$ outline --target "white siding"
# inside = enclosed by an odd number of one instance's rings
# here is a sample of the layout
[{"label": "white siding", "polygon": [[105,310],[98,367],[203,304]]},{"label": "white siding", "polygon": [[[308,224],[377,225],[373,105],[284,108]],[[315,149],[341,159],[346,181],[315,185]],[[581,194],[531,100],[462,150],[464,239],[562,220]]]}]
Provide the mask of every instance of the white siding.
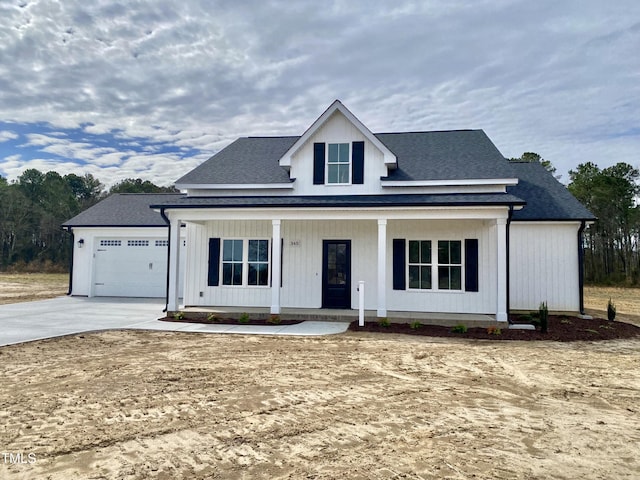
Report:
[{"label": "white siding", "polygon": [[[497,280],[495,272],[496,245],[495,238],[495,221],[472,220],[452,222],[448,221],[410,221],[390,220],[387,229],[387,300],[389,310],[410,311],[495,313],[496,303],[495,291]],[[283,252],[283,285],[281,295],[281,307],[320,308],[322,304],[322,260],[323,240],[351,240],[351,306],[358,309],[357,283],[361,280],[366,282],[365,309],[377,309],[377,220],[306,221],[302,220],[286,220],[282,222]],[[479,241],[479,292],[435,292],[393,291],[392,286],[392,238],[447,240],[462,240],[476,237]],[[208,256],[208,238],[271,239],[271,221],[211,221],[200,224],[188,223],[189,248],[187,262],[187,288],[185,294],[185,305],[246,306],[270,307],[271,293],[268,287],[207,286]]]},{"label": "white siding", "polygon": [[366,282],[371,293],[365,299],[365,309],[376,309],[375,299],[377,244],[377,221],[288,221],[283,223],[283,236],[284,240],[282,306],[290,307],[320,308],[322,303],[322,268],[323,240],[351,240],[351,308],[358,308],[358,298],[357,289],[358,281],[362,280]]},{"label": "white siding", "polygon": [[512,222],[510,228],[510,309],[515,310],[537,310],[540,303],[546,301],[550,310],[575,312],[579,310],[579,288],[577,239],[578,223],[556,223]]},{"label": "white siding", "polygon": [[209,238],[243,239],[270,239],[272,234],[271,221],[213,221],[200,224],[187,223],[187,233],[190,247],[187,251],[187,257],[184,305],[250,306],[265,307],[270,306],[271,292],[269,287],[255,287],[225,286],[211,287],[207,286],[208,270],[208,244]]},{"label": "white siding", "polygon": [[[287,307],[320,308],[322,301],[322,240],[351,240],[352,272],[351,294],[353,308],[357,308],[357,280],[364,280],[375,286],[376,265],[374,261],[377,249],[377,223],[372,221],[282,221],[283,250],[283,282],[281,305]],[[270,307],[271,293],[270,287],[207,286],[208,258],[208,238],[247,239],[271,239],[272,227],[270,221],[211,221],[204,224],[188,224],[188,234],[191,247],[188,251],[185,305],[250,306]],[[367,308],[375,308],[375,299],[372,295],[367,301]]]},{"label": "white siding", "polygon": [[[496,264],[496,248],[495,221],[425,221],[408,222],[390,221],[387,230],[387,240],[389,247],[387,254],[387,310],[400,311],[449,312],[496,314],[496,292],[497,285]],[[392,290],[393,261],[392,242],[395,238],[410,240],[431,240],[434,261],[437,254],[437,240],[462,240],[464,254],[464,239],[478,238],[479,292],[450,291]],[[462,283],[464,287],[464,267]]]},{"label": "white siding", "polygon": [[[314,133],[300,150],[293,156],[290,177],[296,179],[294,185],[295,195],[336,195],[372,193],[382,193],[380,177],[388,175],[382,152],[375,147],[350,121],[338,111],[329,118],[325,124]],[[313,185],[313,146],[314,142],[333,143],[350,143],[354,141],[365,141],[364,184],[360,185]]]}]

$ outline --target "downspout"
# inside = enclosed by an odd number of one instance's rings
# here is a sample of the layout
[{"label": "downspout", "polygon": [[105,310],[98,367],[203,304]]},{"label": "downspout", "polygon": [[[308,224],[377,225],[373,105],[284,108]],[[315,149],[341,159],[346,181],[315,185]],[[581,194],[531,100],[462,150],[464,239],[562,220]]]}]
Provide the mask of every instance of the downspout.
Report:
[{"label": "downspout", "polygon": [[70,246],[69,269],[69,274],[68,291],[66,295],[69,296],[72,294],[73,286],[73,279],[74,257],[74,250],[75,236],[73,232],[72,227],[66,227],[67,232],[70,234]]},{"label": "downspout", "polygon": [[587,223],[583,220],[578,230],[577,238],[578,244],[578,267],[579,289],[579,311],[581,315],[585,315],[584,308],[584,250],[583,233]]},{"label": "downspout", "polygon": [[160,213],[161,216],[168,226],[168,231],[167,262],[166,284],[165,293],[165,307],[163,313],[168,311],[169,289],[170,266],[171,256],[171,223],[165,213],[165,209],[161,206]]},{"label": "downspout", "polygon": [[507,316],[509,319],[510,307],[510,226],[512,219],[514,209],[513,205],[509,205],[509,209],[507,221],[506,226],[506,303],[507,301],[506,310]]}]

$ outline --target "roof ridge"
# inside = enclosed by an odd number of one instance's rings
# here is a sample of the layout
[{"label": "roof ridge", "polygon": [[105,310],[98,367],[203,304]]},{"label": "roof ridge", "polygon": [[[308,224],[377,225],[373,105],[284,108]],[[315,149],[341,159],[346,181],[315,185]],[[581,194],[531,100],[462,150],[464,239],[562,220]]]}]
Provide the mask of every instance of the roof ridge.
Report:
[{"label": "roof ridge", "polygon": [[448,130],[431,130],[413,131],[391,132],[375,132],[374,135],[392,135],[407,134],[430,133],[437,133],[460,132],[483,131],[483,129],[450,129]]}]

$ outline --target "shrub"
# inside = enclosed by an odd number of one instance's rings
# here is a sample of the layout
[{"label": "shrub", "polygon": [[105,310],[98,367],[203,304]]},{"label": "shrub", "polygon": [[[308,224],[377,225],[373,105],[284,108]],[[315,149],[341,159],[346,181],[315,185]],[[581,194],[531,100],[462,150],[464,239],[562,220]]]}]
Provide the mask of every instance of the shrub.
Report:
[{"label": "shrub", "polygon": [[186,317],[185,316],[184,312],[179,311],[173,313],[173,318],[176,320],[182,320]]},{"label": "shrub", "polygon": [[279,315],[272,314],[267,320],[267,323],[275,325],[279,325],[281,322],[281,320]]},{"label": "shrub", "polygon": [[458,324],[452,328],[452,332],[455,333],[465,333],[467,332],[467,328],[466,325],[462,324]]},{"label": "shrub", "polygon": [[499,327],[493,326],[491,326],[487,328],[487,333],[490,335],[501,335],[501,330]]},{"label": "shrub", "polygon": [[214,323],[218,322],[219,320],[217,314],[213,313],[211,313],[207,315],[207,321]]},{"label": "shrub", "polygon": [[410,324],[410,328],[415,330],[419,329],[422,325],[419,321],[415,321]]},{"label": "shrub", "polygon": [[607,316],[609,321],[614,321],[615,319],[616,313],[616,309],[615,305],[610,298],[607,305]]},{"label": "shrub", "polygon": [[539,312],[541,332],[546,334],[548,331],[548,310],[546,302],[542,302],[539,307]]},{"label": "shrub", "polygon": [[390,322],[387,317],[383,317],[378,320],[377,324],[382,327],[386,327],[385,328],[390,326]]},{"label": "shrub", "polygon": [[250,319],[248,313],[245,312],[241,314],[238,320],[239,323],[248,323]]}]

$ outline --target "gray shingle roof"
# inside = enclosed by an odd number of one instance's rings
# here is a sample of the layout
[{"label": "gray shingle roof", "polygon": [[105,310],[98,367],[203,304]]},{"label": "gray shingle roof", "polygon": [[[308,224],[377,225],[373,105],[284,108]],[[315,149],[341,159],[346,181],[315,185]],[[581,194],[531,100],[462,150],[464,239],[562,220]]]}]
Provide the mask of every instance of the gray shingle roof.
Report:
[{"label": "gray shingle roof", "polygon": [[62,227],[162,227],[168,226],[158,212],[151,210],[150,205],[169,201],[173,201],[182,196],[181,194],[114,194],[105,199],[64,223]]},{"label": "gray shingle roof", "polygon": [[[428,194],[412,195],[406,194],[339,196],[294,196],[186,197],[180,194],[119,194],[113,195],[63,224],[65,226],[166,226],[161,216],[149,207],[209,208],[242,207],[246,208],[291,207],[328,207],[341,206],[357,208],[366,206],[515,205],[527,204],[520,210],[514,211],[514,221],[541,220],[594,220],[594,216],[571,195],[569,191],[540,165],[521,162],[507,162],[482,130],[459,130],[454,131],[375,134],[398,158],[398,169],[391,171],[386,180],[418,180],[504,178],[519,178],[518,185],[507,188],[507,194]],[[278,160],[299,137],[251,137],[239,139],[178,180],[177,184],[199,184],[286,183],[290,182],[287,172],[279,166]]]},{"label": "gray shingle roof", "polygon": [[442,131],[374,134],[375,136],[395,154],[398,160],[398,168],[391,171],[386,180],[400,181],[504,178],[507,174],[506,161],[492,142],[482,130],[457,130],[455,131]]},{"label": "gray shingle roof", "polygon": [[321,208],[338,207],[345,207],[360,208],[364,207],[417,206],[463,206],[518,205],[525,204],[522,200],[510,194],[494,193],[496,194],[395,194],[373,195],[289,196],[236,196],[214,197],[181,197],[159,204],[153,205],[154,208],[229,208],[233,207],[248,208],[288,208],[311,207]]},{"label": "gray shingle roof", "polygon": [[521,210],[514,212],[513,220],[520,221],[545,220],[595,220],[594,215],[585,208],[569,191],[566,187],[559,182],[541,164],[524,162],[509,162],[509,168],[513,171],[512,176],[519,178],[519,184],[506,188],[509,193],[525,200],[528,204]]},{"label": "gray shingle roof", "polygon": [[[482,129],[446,131],[394,133],[380,133],[374,135],[398,157],[398,168],[392,171],[386,179],[395,181],[412,180],[473,179],[504,178],[506,161]],[[234,184],[289,183],[290,179],[286,170],[279,166],[278,160],[300,137],[252,137],[240,138],[179,179],[175,184]]]},{"label": "gray shingle roof", "polygon": [[250,184],[273,183],[290,183],[290,178],[286,170],[279,166],[278,161],[299,137],[250,137],[238,139],[206,161],[179,179],[175,184]]}]

